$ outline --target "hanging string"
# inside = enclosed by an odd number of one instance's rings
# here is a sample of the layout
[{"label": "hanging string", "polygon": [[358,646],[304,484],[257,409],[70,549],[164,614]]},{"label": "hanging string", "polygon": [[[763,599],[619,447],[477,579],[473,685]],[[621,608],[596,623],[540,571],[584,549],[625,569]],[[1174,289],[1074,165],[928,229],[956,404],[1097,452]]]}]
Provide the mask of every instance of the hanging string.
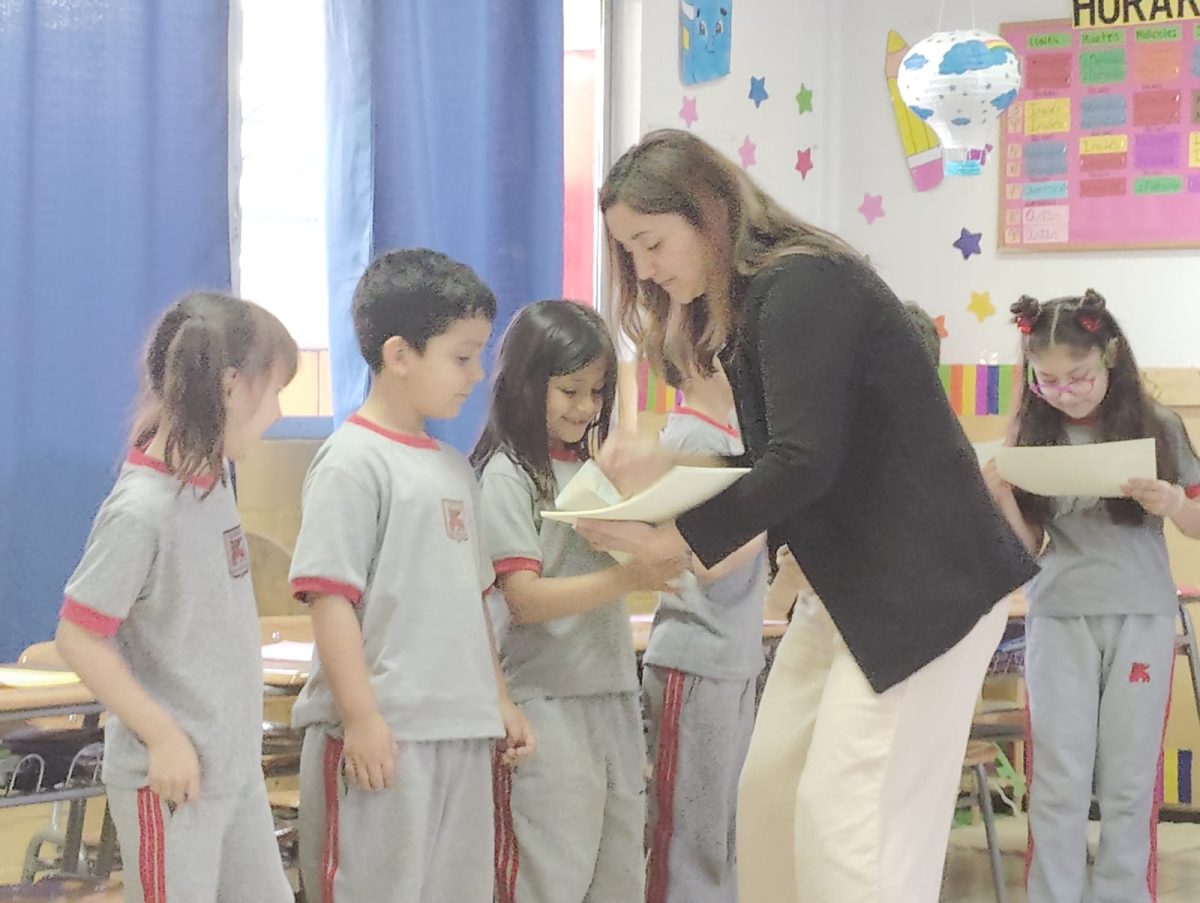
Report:
[{"label": "hanging string", "polygon": [[971,0],[972,29],[977,31],[976,16],[976,4],[975,0]]},{"label": "hanging string", "polygon": [[943,30],[945,7],[946,0],[941,0],[939,8],[937,31],[940,32]]}]

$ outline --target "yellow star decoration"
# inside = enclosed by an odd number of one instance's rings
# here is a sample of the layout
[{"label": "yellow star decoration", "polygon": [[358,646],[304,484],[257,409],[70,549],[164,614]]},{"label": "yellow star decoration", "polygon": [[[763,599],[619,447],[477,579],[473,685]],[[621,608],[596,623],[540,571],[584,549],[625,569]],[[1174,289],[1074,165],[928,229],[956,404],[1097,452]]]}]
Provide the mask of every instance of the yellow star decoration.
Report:
[{"label": "yellow star decoration", "polygon": [[973,313],[981,323],[986,319],[997,312],[991,301],[990,292],[986,291],[982,292],[977,292],[971,291],[971,302],[967,307],[968,312]]}]

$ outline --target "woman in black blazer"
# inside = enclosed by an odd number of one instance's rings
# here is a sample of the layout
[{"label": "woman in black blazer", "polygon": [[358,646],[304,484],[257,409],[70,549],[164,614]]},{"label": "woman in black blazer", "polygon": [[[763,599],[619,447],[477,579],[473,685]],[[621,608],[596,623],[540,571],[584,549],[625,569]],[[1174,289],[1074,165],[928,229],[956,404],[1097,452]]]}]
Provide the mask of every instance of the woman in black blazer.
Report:
[{"label": "woman in black blazer", "polygon": [[[840,239],[794,218],[709,145],[685,131],[652,132],[613,166],[600,193],[624,325],[656,369],[708,372],[721,364],[733,383],[750,472],[727,491],[665,526],[584,522],[579,527],[594,543],[657,560],[690,552],[709,568],[766,530],[773,548],[787,543],[821,600],[793,620],[772,672],[742,780],[739,810],[739,881],[742,901],[767,902],[936,901],[966,737],[982,677],[1004,627],[1007,595],[1033,576],[1034,563],[994,505],[920,338],[899,301],[864,260]],[[650,440],[626,435],[609,440],[598,461],[623,490],[637,488],[660,476],[674,462]]]}]

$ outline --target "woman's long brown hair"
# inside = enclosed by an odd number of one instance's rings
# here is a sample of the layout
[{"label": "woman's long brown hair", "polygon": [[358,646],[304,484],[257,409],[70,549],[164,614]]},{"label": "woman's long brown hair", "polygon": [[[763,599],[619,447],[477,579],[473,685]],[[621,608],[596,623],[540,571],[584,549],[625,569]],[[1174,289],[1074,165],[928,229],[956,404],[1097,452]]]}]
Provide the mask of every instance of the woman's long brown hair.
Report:
[{"label": "woman's long brown hair", "polygon": [[857,253],[841,239],[792,215],[761,189],[745,173],[706,142],[683,130],[665,129],[648,134],[613,165],[598,194],[602,214],[621,203],[640,214],[677,214],[700,232],[709,248],[710,266],[709,292],[689,305],[673,307],[666,292],[654,282],[638,280],[631,256],[606,229],[609,256],[618,288],[620,327],[639,345],[658,374],[666,373],[671,365],[685,372],[713,373],[714,358],[737,326],[740,283],[789,253],[836,257],[858,257]]},{"label": "woman's long brown hair", "polygon": [[135,418],[131,441],[135,447],[144,447],[166,425],[165,465],[183,483],[206,474],[225,480],[223,461],[226,425],[225,375],[230,368],[253,382],[266,376],[277,364],[284,367],[285,382],[290,382],[298,368],[298,346],[277,317],[254,303],[215,293],[192,293],[181,298],[166,311],[153,330],[146,350],[142,397]]}]

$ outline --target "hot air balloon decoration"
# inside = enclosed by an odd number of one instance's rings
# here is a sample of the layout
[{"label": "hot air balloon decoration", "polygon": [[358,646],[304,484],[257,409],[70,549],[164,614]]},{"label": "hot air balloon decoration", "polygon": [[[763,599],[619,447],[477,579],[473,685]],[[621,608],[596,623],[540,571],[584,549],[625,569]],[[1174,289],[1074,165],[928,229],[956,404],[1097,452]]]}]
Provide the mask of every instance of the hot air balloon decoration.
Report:
[{"label": "hot air balloon decoration", "polygon": [[996,139],[998,121],[1015,100],[1021,86],[1021,65],[1014,48],[1000,36],[977,30],[962,30],[936,33],[912,46],[900,63],[897,86],[905,104],[936,133],[944,150],[946,175],[959,176],[980,174],[989,144]]}]

